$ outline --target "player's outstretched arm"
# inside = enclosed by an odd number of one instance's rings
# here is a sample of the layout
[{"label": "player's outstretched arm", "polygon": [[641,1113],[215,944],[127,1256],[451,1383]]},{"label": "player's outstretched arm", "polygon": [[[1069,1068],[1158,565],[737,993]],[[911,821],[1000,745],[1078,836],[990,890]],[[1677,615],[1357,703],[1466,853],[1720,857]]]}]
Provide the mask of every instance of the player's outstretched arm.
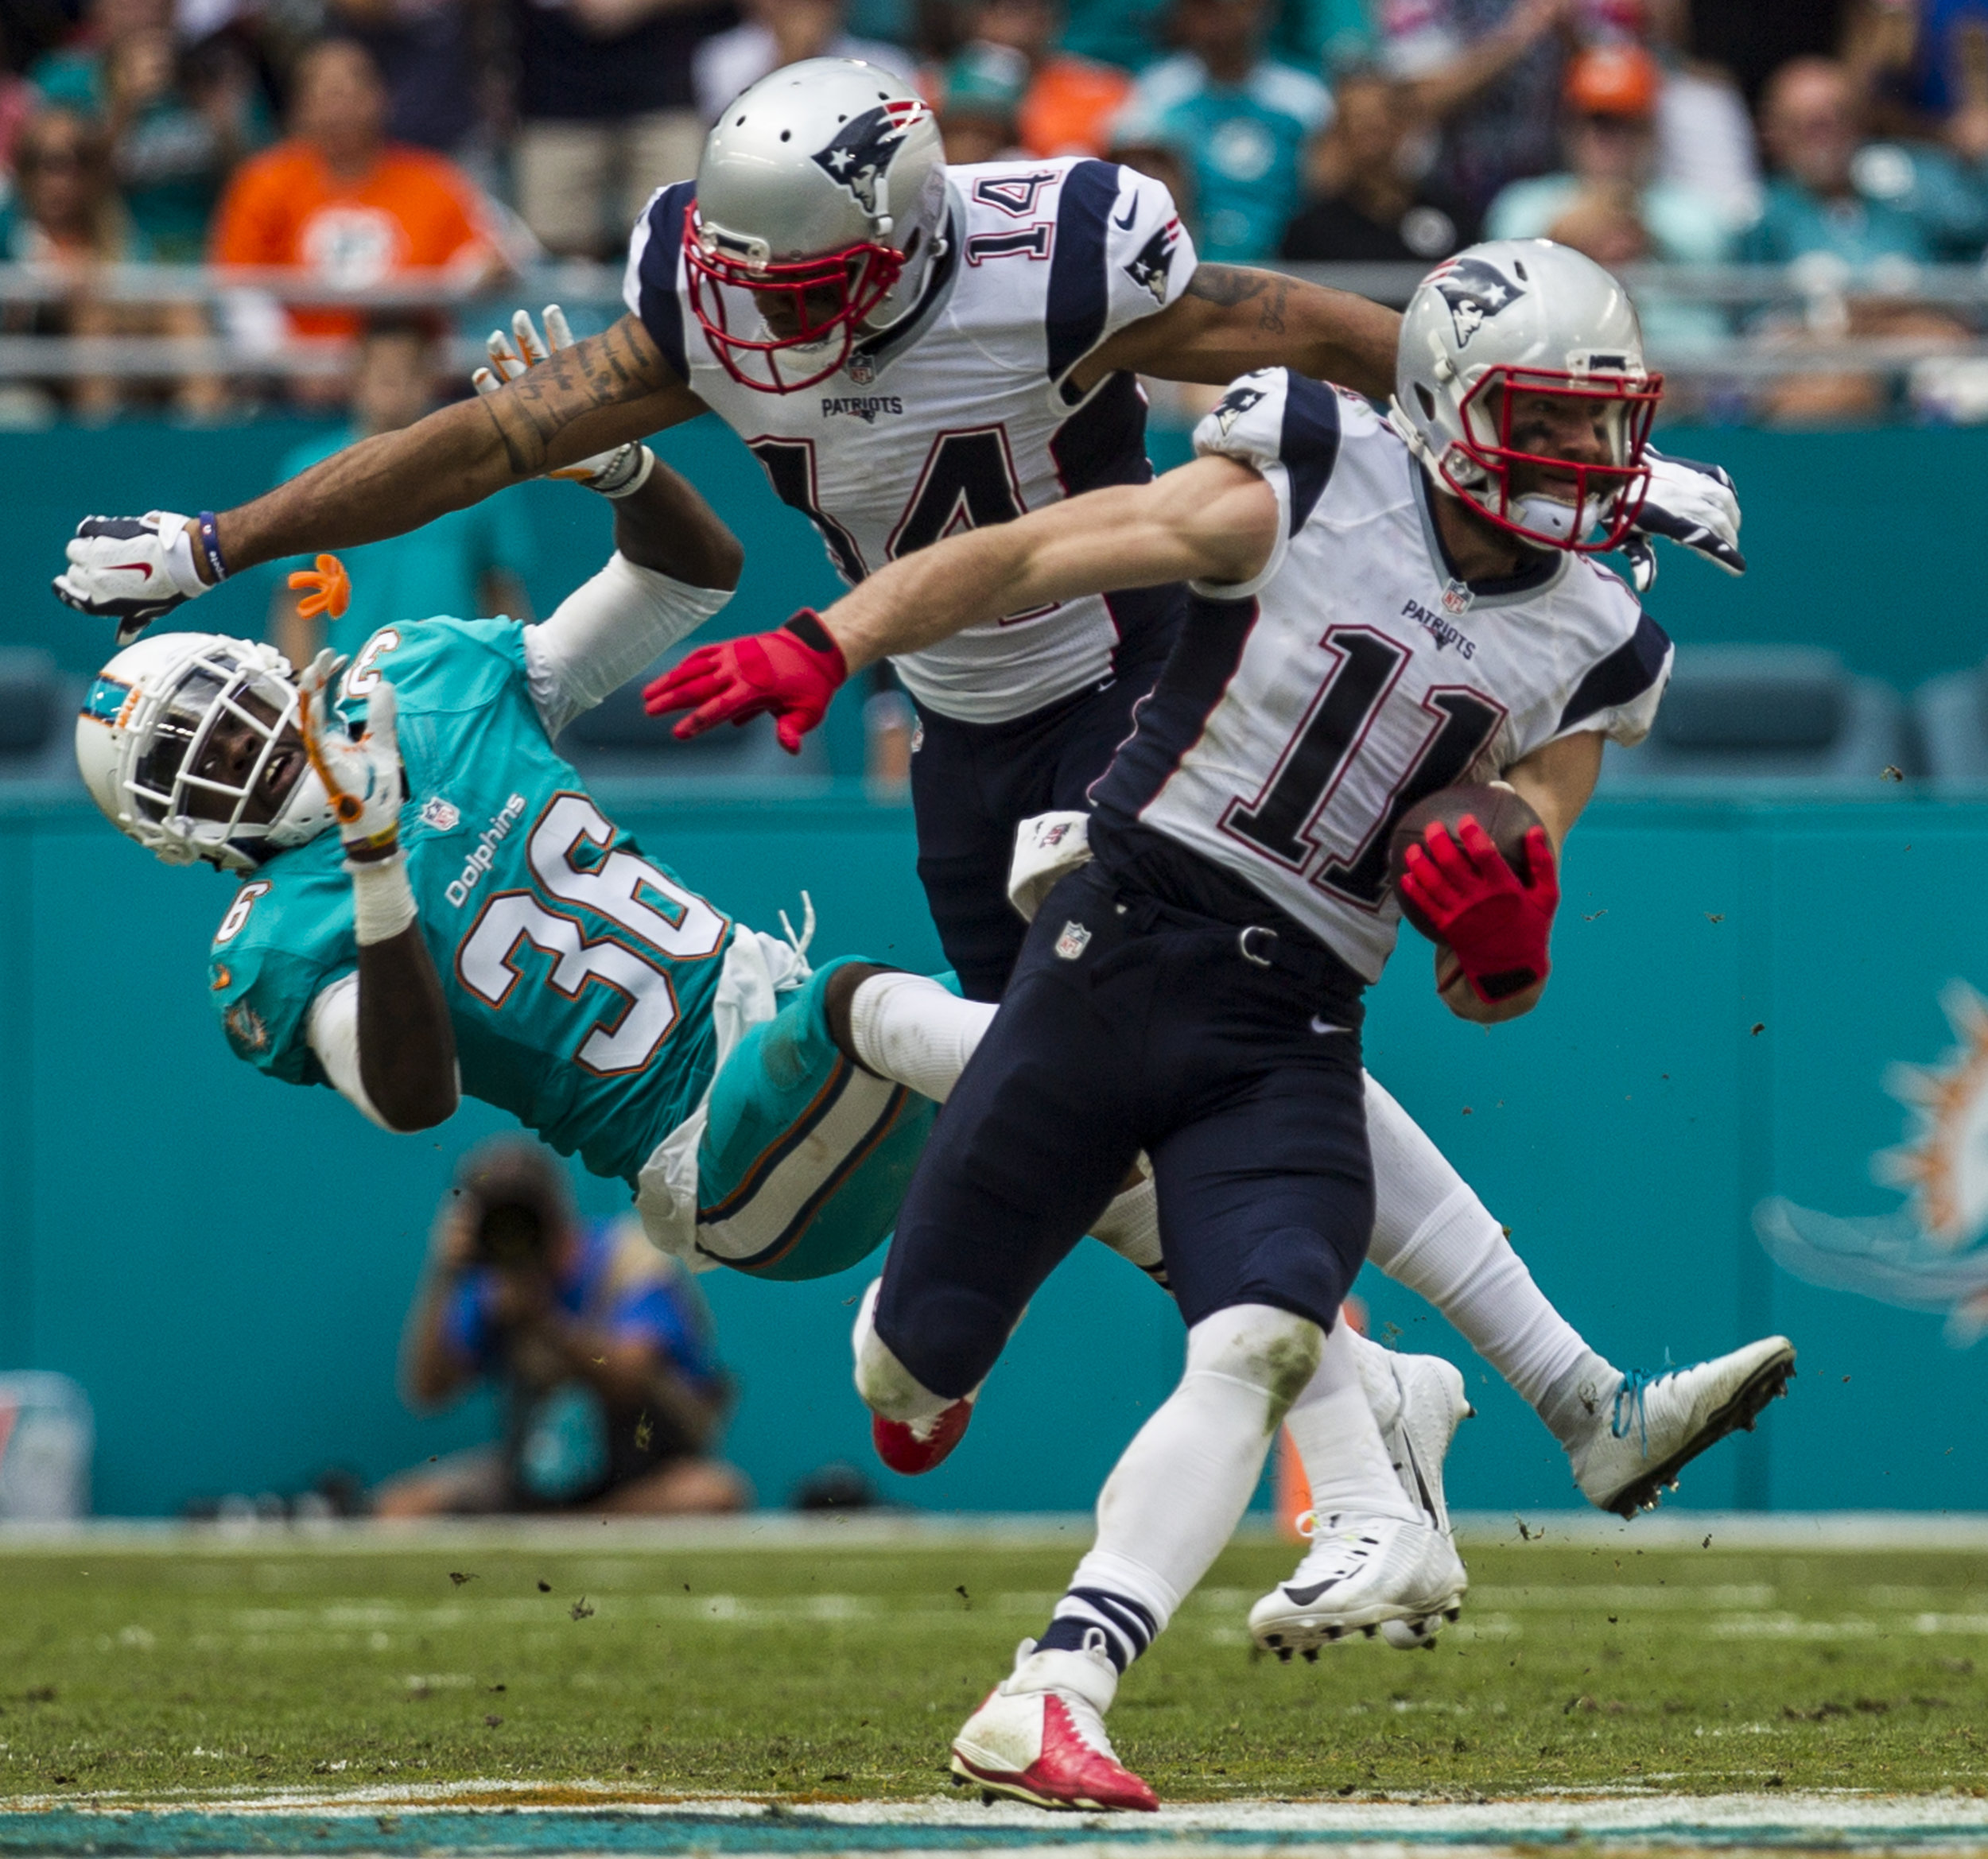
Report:
[{"label": "player's outstretched arm", "polygon": [[553,355],[497,392],[446,407],[399,432],[381,435],[338,454],[258,499],[219,516],[221,551],[231,569],[292,554],[348,545],[405,533],[452,510],[468,506],[504,487],[693,417],[704,405],[674,374],[638,319],[626,314],[608,330]]},{"label": "player's outstretched arm", "polygon": [[185,518],[146,526],[145,519],[91,518],[80,526],[55,591],[70,606],[119,621],[132,631],[213,585],[219,575],[288,555],[307,553],[402,534],[505,487],[695,417],[704,405],[677,376],[636,318],[627,315],[602,334],[576,343],[495,392],[442,409],[406,429],[361,441],[254,501],[219,514],[208,538]]},{"label": "player's outstretched arm", "polygon": [[726,605],[743,567],[743,550],[738,541],[689,483],[662,463],[650,460],[645,476],[615,501],[615,553],[603,569],[569,594],[546,622],[525,629],[524,647],[532,696],[549,738],[555,738],[575,717],[596,705]]},{"label": "player's outstretched arm", "polygon": [[820,723],[835,690],[852,671],[885,657],[916,650],[975,625],[1089,593],[1190,580],[1238,584],[1252,580],[1270,560],[1278,541],[1279,514],[1276,493],[1253,468],[1223,456],[1198,459],[1146,485],[1110,487],[1046,506],[1015,520],[949,538],[888,565],[821,615],[806,611],[779,630],[702,648],[646,689],[644,703],[650,715],[692,709],[674,732],[685,739],[723,722],[774,714],[782,745],[797,753],[803,735]]},{"label": "player's outstretched arm", "polygon": [[1400,313],[1365,298],[1277,274],[1251,268],[1202,263],[1175,303],[1117,332],[1072,371],[1073,383],[1084,390],[1110,372],[1124,369],[1175,381],[1222,385],[1253,371],[1281,365],[1384,401],[1393,392]]},{"label": "player's outstretched arm", "polygon": [[736,588],[744,566],[744,546],[698,491],[681,475],[658,460],[639,488],[615,503],[614,530],[616,550],[629,562],[691,587],[730,592]]},{"label": "player's outstretched arm", "polygon": [[1226,456],[1209,456],[1185,464],[1145,485],[1111,487],[1051,504],[1011,522],[976,530],[898,560],[871,576],[821,616],[852,669],[885,656],[918,649],[979,623],[1086,594],[1188,580],[1238,583],[1252,580],[1268,562],[1278,538],[1278,509],[1275,493],[1255,469]]}]

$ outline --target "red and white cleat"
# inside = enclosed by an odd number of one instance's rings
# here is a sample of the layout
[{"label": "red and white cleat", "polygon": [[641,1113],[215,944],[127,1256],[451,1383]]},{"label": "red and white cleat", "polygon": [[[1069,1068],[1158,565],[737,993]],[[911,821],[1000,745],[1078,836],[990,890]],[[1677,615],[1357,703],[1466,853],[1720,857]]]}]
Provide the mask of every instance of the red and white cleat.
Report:
[{"label": "red and white cleat", "polygon": [[931,1470],[948,1457],[965,1431],[972,1415],[974,1396],[969,1395],[955,1401],[934,1417],[912,1422],[895,1421],[872,1415],[872,1442],[879,1457],[892,1471],[914,1476]]},{"label": "red and white cleat", "polygon": [[1159,1804],[1150,1786],[1119,1763],[1102,1718],[1114,1695],[1119,1674],[1101,1649],[1035,1651],[1035,1642],[1024,1640],[1018,1650],[1015,1671],[987,1697],[953,1741],[950,1766],[957,1778],[980,1786],[990,1797],[999,1794],[1051,1810],[1155,1811]]}]

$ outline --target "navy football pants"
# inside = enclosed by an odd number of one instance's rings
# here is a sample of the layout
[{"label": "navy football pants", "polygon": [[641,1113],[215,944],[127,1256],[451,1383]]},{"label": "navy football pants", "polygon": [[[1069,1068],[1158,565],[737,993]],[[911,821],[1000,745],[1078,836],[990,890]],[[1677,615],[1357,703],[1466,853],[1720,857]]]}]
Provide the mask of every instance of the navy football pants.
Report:
[{"label": "navy football pants", "polygon": [[1023,820],[1047,811],[1089,808],[1089,790],[1109,766],[1117,747],[1133,731],[1133,708],[1154,685],[1164,657],[1143,655],[1110,681],[1007,724],[969,724],[919,708],[921,740],[911,762],[911,790],[918,845],[918,870],[946,958],[966,998],[984,1002],[1000,999],[1028,928],[1008,899],[1007,883],[1018,827]]},{"label": "navy football pants", "polygon": [[879,1337],[923,1386],[942,1396],[963,1395],[986,1377],[1033,1293],[1103,1211],[1141,1148],[1154,1163],[1168,1282],[1190,1328],[1221,1308],[1267,1303],[1330,1326],[1365,1256],[1375,1207],[1365,1126],[1357,980],[1330,993],[1243,959],[1234,926],[1132,930],[1116,910],[1115,881],[1094,864],[1064,879],[1043,902],[1000,1011],[940,1115],[900,1211],[874,1319]]}]

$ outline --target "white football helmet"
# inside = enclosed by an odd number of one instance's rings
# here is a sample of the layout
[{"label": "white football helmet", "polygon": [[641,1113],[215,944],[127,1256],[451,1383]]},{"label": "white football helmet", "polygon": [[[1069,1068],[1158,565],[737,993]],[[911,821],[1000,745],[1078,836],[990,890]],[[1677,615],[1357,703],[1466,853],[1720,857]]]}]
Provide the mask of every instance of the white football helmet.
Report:
[{"label": "white football helmet", "polygon": [[[276,851],[304,842],[330,825],[332,817],[324,784],[307,762],[297,724],[298,691],[288,662],[272,646],[213,634],[182,632],[148,635],[121,651],[103,668],[87,696],[76,727],[76,755],[83,782],[99,807],[116,826],[170,864],[205,860],[228,871],[251,871]],[[213,737],[223,718],[238,726],[247,736],[234,779],[220,766]],[[247,817],[266,807],[265,820]]]},{"label": "white football helmet", "polygon": [[[1482,242],[1453,255],[1425,277],[1408,305],[1400,332],[1391,422],[1444,488],[1499,526],[1537,545],[1591,553],[1617,548],[1639,514],[1649,481],[1644,452],[1663,380],[1645,367],[1639,320],[1626,292],[1609,273],[1579,252],[1542,239]],[[1599,417],[1609,455],[1605,464],[1514,444],[1513,415],[1542,400],[1578,404]],[[1554,489],[1513,490],[1513,467],[1547,468],[1559,482]]]},{"label": "white football helmet", "polygon": [[861,330],[886,328],[917,305],[933,261],[944,249],[945,192],[942,146],[933,110],[898,78],[863,61],[818,57],[781,68],[748,88],[727,107],[708,136],[697,174],[696,205],[685,219],[685,250],[691,305],[718,360],[738,382],[763,391],[786,394],[814,385],[841,370]]}]

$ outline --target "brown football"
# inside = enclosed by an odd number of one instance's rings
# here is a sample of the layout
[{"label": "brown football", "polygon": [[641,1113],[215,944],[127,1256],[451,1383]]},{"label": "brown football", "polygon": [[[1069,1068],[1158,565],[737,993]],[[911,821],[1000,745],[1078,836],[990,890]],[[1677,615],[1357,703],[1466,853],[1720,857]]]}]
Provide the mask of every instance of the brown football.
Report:
[{"label": "brown football", "polygon": [[1404,916],[1431,941],[1442,940],[1435,929],[1398,888],[1409,847],[1420,841],[1427,826],[1442,823],[1454,836],[1465,816],[1474,816],[1496,844],[1508,863],[1523,879],[1528,872],[1523,841],[1530,829],[1542,823],[1527,801],[1504,784],[1464,783],[1443,789],[1421,801],[1404,814],[1396,826],[1389,842],[1389,883],[1396,887]]}]

